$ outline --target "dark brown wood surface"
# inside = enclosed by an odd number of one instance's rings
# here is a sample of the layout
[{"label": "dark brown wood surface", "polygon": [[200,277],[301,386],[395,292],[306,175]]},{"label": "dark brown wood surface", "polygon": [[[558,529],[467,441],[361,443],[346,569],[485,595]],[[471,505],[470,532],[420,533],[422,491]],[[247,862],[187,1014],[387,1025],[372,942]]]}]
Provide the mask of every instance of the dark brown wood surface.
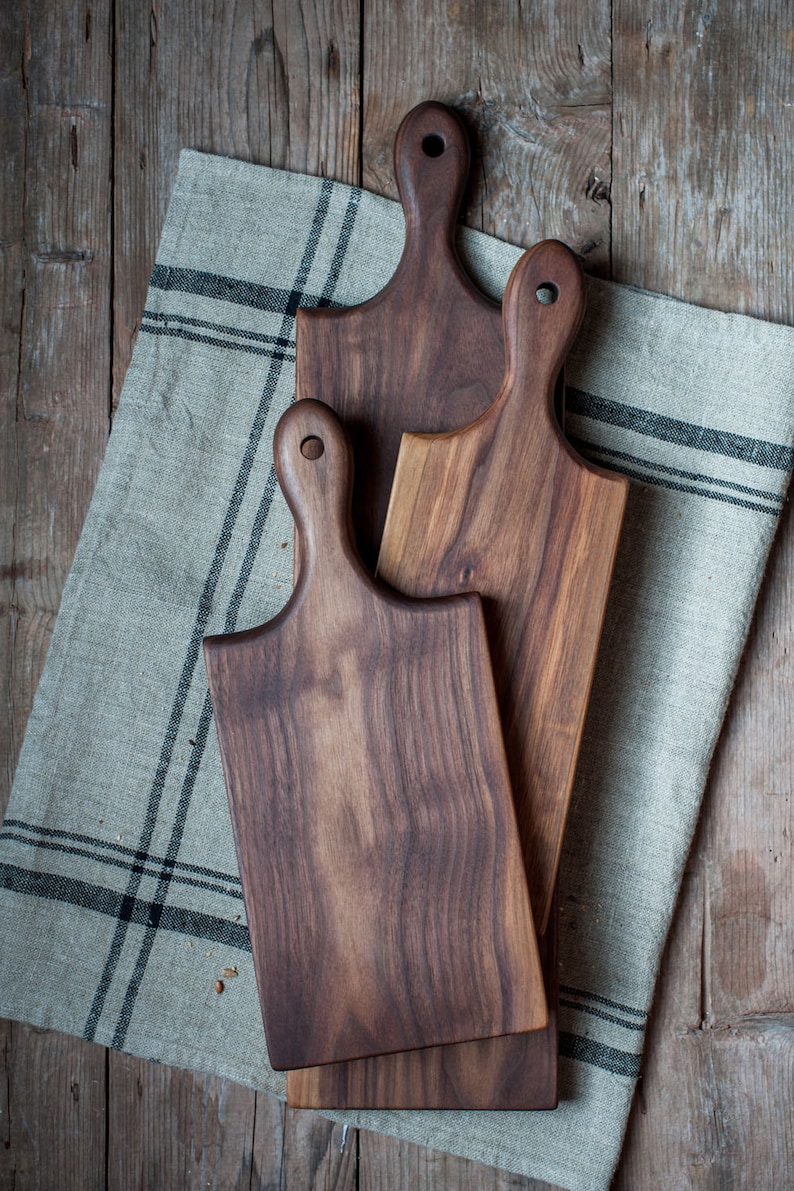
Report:
[{"label": "dark brown wood surface", "polygon": [[395,172],[406,221],[406,243],[397,270],[384,289],[359,307],[299,310],[296,321],[296,396],[322,399],[338,412],[351,436],[356,464],[354,523],[361,556],[374,571],[401,435],[406,429],[436,431],[462,426],[484,411],[495,396],[503,369],[504,353],[500,308],[478,291],[458,261],[455,240],[456,221],[469,173],[470,156],[468,136],[460,118],[446,106],[430,102],[418,106],[403,119],[395,140]]},{"label": "dark brown wood surface", "polygon": [[552,1109],[557,1105],[558,1034],[557,1027],[558,994],[557,953],[559,907],[555,898],[546,932],[540,937],[539,948],[550,1020],[546,1028],[519,1034],[321,1066],[287,1072],[287,1102],[295,1108],[361,1107],[393,1109],[408,1107],[427,1109],[495,1110]]},{"label": "dark brown wood surface", "polygon": [[291,599],[275,619],[256,629],[206,639],[204,646],[271,1063],[277,1070],[508,1034],[547,1026],[547,1009],[479,595],[470,594],[435,600],[410,600],[375,582],[361,563],[352,540],[353,457],[349,438],[331,407],[308,399],[292,406],[279,421],[273,444],[277,476],[295,519],[303,563]]},{"label": "dark brown wood surface", "polygon": [[[334,177],[398,197],[392,167],[394,131],[407,111],[428,96],[456,106],[476,136],[473,182],[462,209],[465,222],[525,246],[555,235],[582,254],[586,270],[719,308],[794,323],[791,217],[794,201],[791,11],[781,0],[762,5],[493,0],[470,6],[435,0],[328,0],[134,5],[33,0],[0,13],[3,266],[1,496],[2,798],[5,802],[62,588],[104,448],[112,367],[114,397],[124,377],[182,145]],[[790,1184],[794,1131],[790,1109],[794,977],[788,925],[794,918],[790,838],[794,671],[790,579],[794,562],[794,519],[785,513],[715,764],[669,950],[664,958],[640,1086],[616,1183],[620,1191],[740,1187],[773,1191]],[[158,1066],[13,1022],[1,1034],[0,1183],[2,1191],[57,1187],[438,1189],[538,1191],[545,1185],[366,1131],[348,1130],[226,1081]],[[109,253],[113,271],[78,312],[63,286],[95,272]],[[38,260],[44,251],[62,253],[61,265]]]}]

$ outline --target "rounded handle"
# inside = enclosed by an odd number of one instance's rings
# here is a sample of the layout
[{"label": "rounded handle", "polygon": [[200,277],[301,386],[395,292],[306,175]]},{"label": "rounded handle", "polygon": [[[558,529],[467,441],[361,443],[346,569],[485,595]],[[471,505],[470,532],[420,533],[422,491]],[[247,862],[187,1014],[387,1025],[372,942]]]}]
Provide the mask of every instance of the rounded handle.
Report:
[{"label": "rounded handle", "polygon": [[352,542],[351,508],[353,480],[353,453],[349,438],[336,413],[324,403],[314,399],[303,399],[293,404],[280,418],[274,437],[274,465],[280,485],[295,520],[300,541],[301,571],[312,564],[320,553],[341,553],[352,561],[355,557]]},{"label": "rounded handle", "polygon": [[403,120],[396,136],[394,153],[396,178],[406,221],[406,250],[443,239],[453,246],[455,226],[470,168],[470,149],[466,128],[453,110],[436,101],[427,101],[412,109]]},{"label": "rounded handle", "polygon": [[551,389],[581,324],[585,307],[585,291],[583,273],[577,257],[565,244],[553,239],[537,243],[520,258],[510,275],[503,300],[503,315],[506,355],[506,386],[524,388],[529,384],[535,389],[542,385]]}]

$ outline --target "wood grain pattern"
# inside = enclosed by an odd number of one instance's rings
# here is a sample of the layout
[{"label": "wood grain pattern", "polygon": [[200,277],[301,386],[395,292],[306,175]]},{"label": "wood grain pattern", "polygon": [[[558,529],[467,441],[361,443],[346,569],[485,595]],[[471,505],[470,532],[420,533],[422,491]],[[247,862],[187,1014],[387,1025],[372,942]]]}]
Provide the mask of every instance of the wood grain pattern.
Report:
[{"label": "wood grain pattern", "polygon": [[0,1184],[4,1191],[55,1188],[83,1188],[87,1191],[99,1191],[105,1186],[106,1114],[106,1061],[102,1049],[68,1036],[14,1022],[6,1058],[9,1117],[3,1121],[4,1145]]},{"label": "wood grain pattern", "polygon": [[479,598],[471,594],[440,601],[411,601],[375,584],[355,553],[351,535],[352,450],[337,416],[323,403],[303,400],[282,415],[273,441],[277,471],[301,538],[302,569],[290,602],[274,620],[256,630],[206,639],[205,654],[236,840],[270,1058],[276,1068],[295,1067],[514,1032],[546,1025],[547,1014]]},{"label": "wood grain pattern", "polygon": [[359,1134],[359,1160],[360,1172],[359,1191],[454,1191],[563,1191],[544,1182],[483,1166],[475,1162],[362,1129]]},{"label": "wood grain pattern", "polygon": [[[557,242],[547,241],[528,251],[513,270],[505,295],[504,314],[507,355],[505,382],[497,400],[476,423],[445,435],[406,434],[402,439],[377,572],[401,591],[420,596],[475,588],[483,598],[533,909],[539,929],[545,929],[554,888],[565,819],[609,583],[628,487],[626,479],[583,462],[563,438],[553,414],[553,384],[581,321],[584,303],[582,273],[572,252]],[[537,295],[557,296],[546,305]]]},{"label": "wood grain pattern", "polygon": [[701,304],[785,322],[791,321],[790,260],[790,213],[794,204],[792,129],[794,122],[794,74],[791,69],[792,13],[784,3],[764,9],[756,5],[680,5],[671,0],[656,0],[644,8],[630,0],[617,0],[615,7],[615,96],[613,277]]},{"label": "wood grain pattern", "polygon": [[[320,396],[341,413],[353,437],[357,474],[363,475],[355,494],[359,541],[372,562],[379,539],[401,434],[407,425],[434,431],[457,428],[484,411],[498,390],[505,367],[501,310],[483,298],[462,270],[454,247],[455,221],[469,170],[469,143],[456,113],[436,103],[423,103],[402,119],[394,148],[395,173],[406,216],[406,245],[397,271],[383,291],[357,309],[298,311],[296,396]],[[288,1102],[306,1106],[455,1107],[549,1107],[556,1104],[557,1033],[556,1011],[548,996],[556,984],[558,922],[550,922],[539,943],[551,1020],[546,1028],[520,1040],[507,1038],[475,1047],[434,1048],[419,1055],[392,1056],[288,1074]],[[433,158],[424,151],[443,147],[444,151]]]},{"label": "wood grain pattern", "polygon": [[[626,480],[583,464],[560,436],[552,409],[554,380],[581,318],[583,303],[581,274],[573,256],[561,244],[549,242],[524,255],[506,291],[504,311],[508,355],[506,379],[496,403],[472,426],[442,435],[403,436],[378,569],[399,589],[417,596],[476,587],[483,592],[528,876],[541,935],[548,1004],[556,997],[557,919],[550,906],[565,817],[611,569],[627,490]],[[288,1073],[288,1102],[305,1106],[548,1108],[556,1104],[557,1035],[553,1020],[546,1033]],[[543,306],[535,293],[545,282],[557,285],[558,301]]]},{"label": "wood grain pattern", "polygon": [[[785,510],[707,790],[702,822],[661,977],[647,1043],[641,1101],[635,1104],[616,1181],[620,1191],[661,1183],[716,1191],[732,1185],[770,1190],[791,1181],[794,1123],[788,1108],[792,1083],[792,963],[789,925],[794,919],[794,883],[791,878],[793,674],[791,579],[794,562],[794,520],[790,504]],[[792,195],[792,23],[789,5],[683,6],[661,0],[643,8],[630,0],[616,0],[614,49],[613,247],[614,277],[712,307],[794,324],[794,265],[790,250]]]},{"label": "wood grain pattern", "polygon": [[545,1028],[517,1034],[309,1068],[287,1072],[287,1093],[290,1106],[309,1108],[344,1107],[348,1108],[498,1110],[551,1109],[557,1106],[558,1033],[557,1028],[558,981],[558,926],[559,906],[554,902],[547,930],[538,942],[550,1020]]},{"label": "wood grain pattern", "polygon": [[[0,500],[0,654],[4,713],[1,726],[0,809],[4,811],[33,697],[46,654],[63,587],[96,480],[109,429],[110,297],[111,64],[107,54],[111,5],[95,4],[91,36],[85,37],[85,5],[67,1],[61,5],[5,5],[0,16],[0,88],[4,158],[0,190],[0,250],[3,318],[0,328]],[[106,1136],[106,1066],[104,1052],[80,1040],[10,1022],[2,1054],[6,1105],[0,1128],[0,1188],[80,1187],[90,1191],[104,1187]]]},{"label": "wood grain pattern", "polygon": [[[250,1188],[253,1169],[252,1146],[257,1093],[226,1080],[155,1064],[127,1055],[119,1056],[110,1074],[108,1127],[114,1137],[126,1132],[130,1141],[124,1150],[110,1149],[107,1186],[115,1191],[135,1191],[142,1187],[170,1187],[191,1191],[213,1187],[239,1191]],[[165,1101],[172,1109],[164,1115],[159,1107]]]},{"label": "wood grain pattern", "polygon": [[370,301],[353,308],[299,309],[296,322],[296,397],[321,399],[337,411],[352,439],[356,467],[354,521],[358,548],[366,564],[374,571],[401,434],[406,429],[437,431],[464,424],[483,412],[494,398],[503,367],[504,351],[499,308],[479,292],[460,266],[455,247],[456,220],[468,174],[470,154],[466,131],[453,111],[435,103],[425,103],[412,110],[401,123],[395,142],[395,168],[406,220],[406,242],[395,276]]}]

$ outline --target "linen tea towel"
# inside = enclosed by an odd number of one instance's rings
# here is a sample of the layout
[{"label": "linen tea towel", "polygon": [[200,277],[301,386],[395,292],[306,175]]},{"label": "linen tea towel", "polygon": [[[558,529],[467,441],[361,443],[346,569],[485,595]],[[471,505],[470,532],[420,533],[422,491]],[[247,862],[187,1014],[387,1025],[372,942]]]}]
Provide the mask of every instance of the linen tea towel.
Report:
[{"label": "linen tea towel", "polygon": [[[292,526],[272,469],[272,433],[294,387],[294,314],[299,305],[355,304],[382,288],[399,260],[404,225],[398,205],[339,184],[185,152],[168,215],[137,342],[99,481],[72,569],[25,740],[0,845],[0,957],[5,958],[0,1013],[73,1033],[159,1061],[206,1070],[284,1095],[284,1078],[268,1067],[225,793],[200,647],[204,635],[257,625],[277,613],[291,589]],[[792,466],[794,331],[593,280],[586,323],[568,365],[567,431],[580,451],[633,479],[569,821],[560,881],[566,913],[561,934],[561,1104],[553,1113],[365,1112],[328,1115],[575,1189],[607,1187],[619,1155],[657,969],[706,775]],[[472,231],[461,232],[461,254],[483,289],[498,297],[520,250]],[[239,970],[220,998],[212,990],[220,966]]]}]

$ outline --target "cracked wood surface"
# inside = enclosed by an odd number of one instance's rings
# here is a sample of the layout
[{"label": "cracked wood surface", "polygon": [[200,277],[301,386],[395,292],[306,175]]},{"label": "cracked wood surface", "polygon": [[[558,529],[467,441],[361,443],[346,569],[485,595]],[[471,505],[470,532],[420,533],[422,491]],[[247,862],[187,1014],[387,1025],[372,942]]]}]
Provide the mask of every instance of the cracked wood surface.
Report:
[{"label": "cracked wood surface", "polygon": [[[791,203],[794,38],[788,5],[673,4],[670,0],[496,2],[465,5],[306,0],[302,3],[198,0],[188,9],[169,0],[139,6],[33,0],[0,13],[5,168],[0,180],[2,231],[2,537],[3,804],[59,601],[107,438],[111,390],[117,397],[129,358],[181,145],[326,175],[395,196],[390,146],[402,115],[425,97],[455,104],[479,140],[475,179],[464,208],[467,222],[523,244],[558,235],[582,254],[587,270],[716,307],[792,323]],[[791,855],[792,690],[791,591],[794,526],[785,512],[716,760],[652,1015],[643,1076],[615,1186],[622,1191],[650,1188],[777,1188],[791,1184],[794,987],[790,926],[794,913]],[[541,1184],[362,1131],[349,1130],[216,1079],[154,1065],[9,1022],[2,1027],[0,1187],[271,1187],[541,1189]]]}]

